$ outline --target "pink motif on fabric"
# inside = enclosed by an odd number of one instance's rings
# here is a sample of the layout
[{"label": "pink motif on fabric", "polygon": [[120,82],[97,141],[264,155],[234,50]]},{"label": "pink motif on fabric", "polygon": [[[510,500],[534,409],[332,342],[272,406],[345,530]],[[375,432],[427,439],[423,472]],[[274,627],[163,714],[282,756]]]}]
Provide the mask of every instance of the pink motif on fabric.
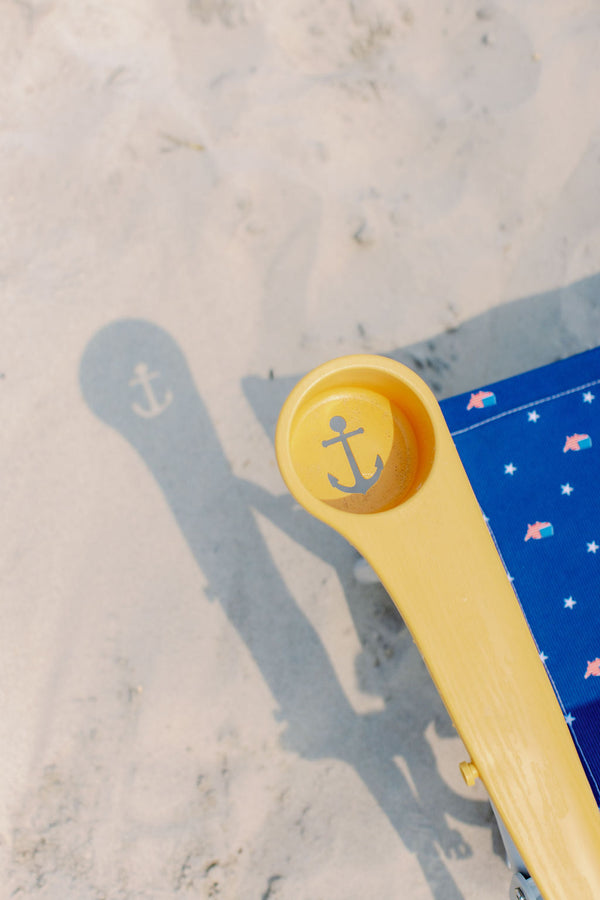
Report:
[{"label": "pink motif on fabric", "polygon": [[585,675],[585,680],[591,676],[600,676],[600,658],[597,658],[591,662],[588,661],[588,666],[587,671]]},{"label": "pink motif on fabric", "polygon": [[524,540],[527,541],[531,539],[538,540],[550,536],[554,533],[552,524],[549,522],[540,522],[538,521],[533,524],[528,524],[527,532]]},{"label": "pink motif on fabric", "polygon": [[496,398],[493,392],[480,390],[480,391],[471,394],[467,410],[474,408],[482,408],[496,404]]},{"label": "pink motif on fabric", "polygon": [[577,451],[591,446],[591,440],[588,434],[577,434],[577,433],[567,437],[563,449],[563,453],[570,451],[568,450]]}]

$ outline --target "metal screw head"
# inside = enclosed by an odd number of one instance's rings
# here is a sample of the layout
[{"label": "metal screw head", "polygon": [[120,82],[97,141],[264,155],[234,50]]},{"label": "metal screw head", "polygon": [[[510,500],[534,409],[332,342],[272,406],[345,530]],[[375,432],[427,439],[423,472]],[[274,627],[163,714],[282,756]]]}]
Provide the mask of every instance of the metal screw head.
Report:
[{"label": "metal screw head", "polygon": [[516,887],[514,891],[514,900],[527,900],[526,896],[525,895],[520,887]]}]

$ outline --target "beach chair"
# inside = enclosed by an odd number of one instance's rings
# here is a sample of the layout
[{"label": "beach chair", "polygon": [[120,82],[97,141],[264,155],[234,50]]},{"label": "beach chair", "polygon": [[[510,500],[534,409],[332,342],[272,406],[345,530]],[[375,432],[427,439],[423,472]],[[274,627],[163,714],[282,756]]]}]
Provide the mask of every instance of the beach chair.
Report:
[{"label": "beach chair", "polygon": [[441,407],[423,381],[407,367],[384,357],[361,355],[334,360],[314,370],[294,388],[283,407],[277,428],[276,451],[282,475],[293,496],[311,513],[344,535],[370,564],[396,604],[419,649],[469,755],[460,769],[468,785],[480,777],[492,801],[512,871],[511,900],[596,900],[600,895],[600,496],[600,349],[443,401]]}]

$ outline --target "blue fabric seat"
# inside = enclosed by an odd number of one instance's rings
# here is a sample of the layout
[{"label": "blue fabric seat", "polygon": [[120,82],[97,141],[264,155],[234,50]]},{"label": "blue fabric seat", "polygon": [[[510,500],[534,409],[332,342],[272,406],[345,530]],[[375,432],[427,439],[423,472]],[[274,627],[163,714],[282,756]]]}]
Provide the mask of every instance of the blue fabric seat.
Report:
[{"label": "blue fabric seat", "polygon": [[441,405],[458,450],[548,672],[596,798],[600,804],[600,526],[600,348],[443,401]]}]

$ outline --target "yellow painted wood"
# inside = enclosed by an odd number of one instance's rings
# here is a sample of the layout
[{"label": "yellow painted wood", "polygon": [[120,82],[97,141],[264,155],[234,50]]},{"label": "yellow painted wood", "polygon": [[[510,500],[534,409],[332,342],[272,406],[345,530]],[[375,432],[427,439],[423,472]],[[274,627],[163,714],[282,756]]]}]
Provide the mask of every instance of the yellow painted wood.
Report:
[{"label": "yellow painted wood", "polygon": [[562,713],[517,600],[491,538],[436,399],[421,379],[406,367],[386,358],[362,355],[337,359],[316,369],[294,388],[281,413],[275,440],[280,470],[290,491],[308,511],[344,535],[370,563],[383,582],[409,628],[475,766],[466,773],[478,772],[545,900],[598,900],[600,896],[600,815]]}]

